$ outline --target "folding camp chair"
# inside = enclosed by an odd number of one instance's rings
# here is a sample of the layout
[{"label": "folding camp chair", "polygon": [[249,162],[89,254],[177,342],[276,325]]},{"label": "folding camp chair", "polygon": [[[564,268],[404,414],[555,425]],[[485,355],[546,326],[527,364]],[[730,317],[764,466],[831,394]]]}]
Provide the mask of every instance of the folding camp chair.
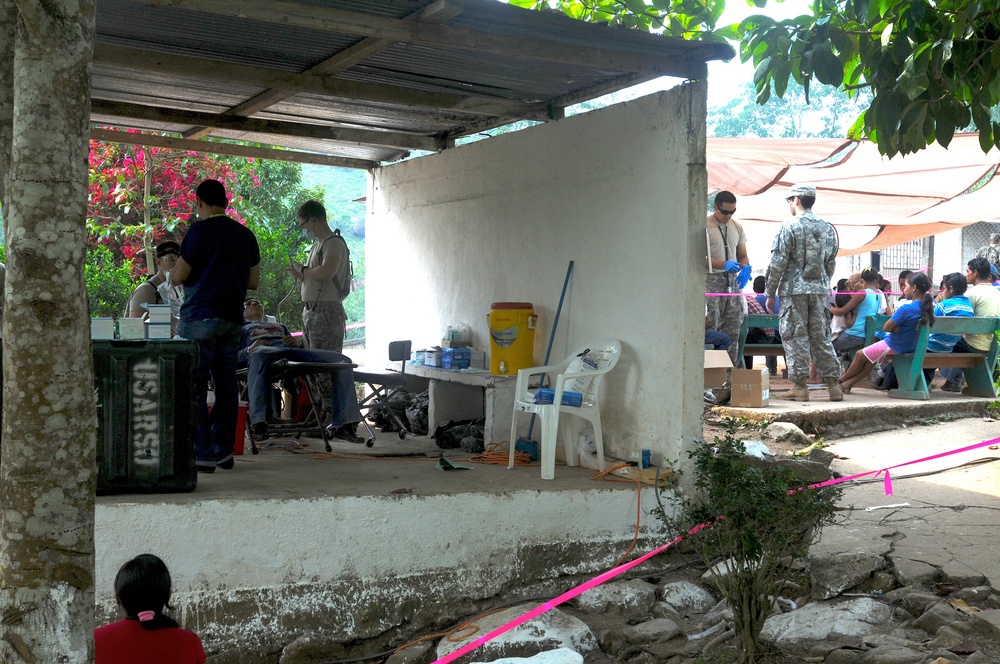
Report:
[{"label": "folding camp chair", "polygon": [[[355,367],[354,363],[302,362],[280,359],[272,363],[268,368],[268,379],[276,383],[286,379],[297,379],[302,377],[308,399],[307,414],[301,422],[267,423],[268,436],[292,435],[309,435],[322,437],[326,451],[331,453],[330,434],[322,421],[321,395],[316,394],[309,378],[315,375]],[[365,441],[366,446],[373,447],[374,437],[369,428],[370,435]],[[251,452],[257,454],[258,450],[251,435]],[[245,378],[246,369],[240,369],[236,374]]]},{"label": "folding camp chair", "polygon": [[373,369],[354,370],[355,382],[365,383],[371,391],[358,405],[365,414],[363,421],[370,433],[372,431],[366,421],[380,415],[396,423],[399,428],[399,438],[404,439],[409,430],[408,426],[391,407],[389,401],[405,386],[405,368],[411,352],[411,340],[389,342],[388,359],[393,362],[401,361],[401,368],[399,372]]}]

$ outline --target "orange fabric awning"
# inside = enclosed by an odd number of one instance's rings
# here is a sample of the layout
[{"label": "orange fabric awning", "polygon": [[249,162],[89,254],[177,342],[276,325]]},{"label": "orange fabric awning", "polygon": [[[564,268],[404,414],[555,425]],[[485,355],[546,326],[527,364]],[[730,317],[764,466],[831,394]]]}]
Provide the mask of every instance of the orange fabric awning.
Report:
[{"label": "orange fabric awning", "polygon": [[[773,237],[778,225],[789,218],[789,208],[784,199],[791,184],[807,182],[817,186],[816,214],[836,226],[841,237],[841,255],[861,253],[921,238],[980,221],[1000,220],[1000,213],[993,211],[1000,185],[993,177],[1000,164],[1000,151],[982,152],[976,134],[957,134],[947,149],[935,144],[915,154],[886,159],[871,142],[820,141],[777,139],[708,138],[709,182],[710,191],[728,189],[738,195],[736,220]],[[726,158],[725,165],[712,165],[713,158]],[[758,193],[750,192],[757,184],[769,183]],[[795,162],[820,157],[811,163]]]}]

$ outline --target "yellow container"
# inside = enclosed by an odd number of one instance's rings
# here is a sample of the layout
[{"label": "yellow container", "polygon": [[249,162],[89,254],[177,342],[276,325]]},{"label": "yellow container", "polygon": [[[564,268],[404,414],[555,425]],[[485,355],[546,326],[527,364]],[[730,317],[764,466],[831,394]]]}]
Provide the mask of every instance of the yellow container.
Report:
[{"label": "yellow container", "polygon": [[498,375],[514,375],[519,369],[535,366],[533,353],[534,347],[534,336],[537,319],[532,303],[518,302],[497,302],[492,304],[488,317],[488,324],[490,335],[490,373]]}]

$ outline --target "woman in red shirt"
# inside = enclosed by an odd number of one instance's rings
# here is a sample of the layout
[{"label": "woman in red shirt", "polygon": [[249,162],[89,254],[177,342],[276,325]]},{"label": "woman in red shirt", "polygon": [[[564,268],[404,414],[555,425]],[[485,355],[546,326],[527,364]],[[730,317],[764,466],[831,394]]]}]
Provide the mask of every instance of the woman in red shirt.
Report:
[{"label": "woman in red shirt", "polygon": [[177,622],[162,612],[173,608],[169,603],[171,588],[170,573],[161,559],[151,554],[142,554],[124,564],[117,573],[115,580],[116,601],[126,616],[123,620],[95,629],[95,664],[205,664],[206,655],[199,637],[191,631],[180,628]]}]

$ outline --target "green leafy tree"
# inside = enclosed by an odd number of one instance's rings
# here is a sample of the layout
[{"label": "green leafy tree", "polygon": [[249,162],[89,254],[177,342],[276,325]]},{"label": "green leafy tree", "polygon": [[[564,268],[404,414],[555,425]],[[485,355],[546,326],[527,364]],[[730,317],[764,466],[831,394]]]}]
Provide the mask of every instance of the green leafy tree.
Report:
[{"label": "green leafy tree", "polygon": [[811,95],[811,103],[805,104],[805,89],[796,83],[791,84],[784,98],[774,99],[762,106],[754,102],[755,91],[754,84],[747,81],[723,106],[710,108],[708,112],[708,132],[710,136],[778,138],[836,138],[845,136],[861,110],[868,96],[864,91],[854,98],[850,98],[834,86],[813,85]]},{"label": "green leafy tree", "polygon": [[108,247],[98,244],[88,247],[84,269],[85,279],[92,317],[111,316],[122,316],[135,285],[132,267],[129,263],[123,263]]},{"label": "green leafy tree", "polygon": [[294,211],[309,198],[323,198],[325,192],[322,187],[302,188],[302,164],[281,161],[249,159],[237,157],[222,157],[236,178],[231,184],[232,204],[256,236],[261,250],[260,286],[254,295],[261,300],[267,314],[278,315],[279,302],[290,295],[280,312],[281,321],[293,329],[301,329],[301,304],[298,298],[296,282],[286,271],[290,256],[299,259],[304,258],[311,243],[298,227]]},{"label": "green leafy tree", "polygon": [[772,92],[782,97],[791,78],[808,89],[812,81],[844,87],[848,91],[868,88],[873,99],[851,130],[852,138],[869,137],[885,155],[912,153],[935,141],[947,148],[955,132],[971,124],[978,130],[983,151],[1000,145],[1000,125],[991,116],[991,111],[1000,101],[1000,78],[997,74],[1000,63],[1000,13],[993,4],[967,0],[932,3],[920,0],[843,1],[820,0],[812,5],[812,13],[779,22],[760,14],[746,19],[736,28],[741,40],[740,58],[756,66],[755,81],[759,103],[767,102]]},{"label": "green leafy tree", "polygon": [[[763,105],[774,96],[784,97],[792,80],[803,86],[808,101],[814,82],[839,87],[850,93],[867,88],[872,96],[849,131],[849,137],[874,140],[883,155],[914,153],[935,141],[947,148],[955,132],[971,125],[977,130],[983,151],[1000,145],[1000,123],[992,112],[1000,102],[1000,12],[994,4],[971,0],[812,0],[809,13],[778,21],[764,14],[753,15],[737,25],[716,28],[725,3],[674,0],[573,0],[514,0],[512,4],[541,9],[553,6],[576,18],[645,29],[676,37],[717,41],[724,38],[738,42],[741,61],[755,64],[756,100]],[[768,0],[751,0],[759,9],[766,10]]]}]

